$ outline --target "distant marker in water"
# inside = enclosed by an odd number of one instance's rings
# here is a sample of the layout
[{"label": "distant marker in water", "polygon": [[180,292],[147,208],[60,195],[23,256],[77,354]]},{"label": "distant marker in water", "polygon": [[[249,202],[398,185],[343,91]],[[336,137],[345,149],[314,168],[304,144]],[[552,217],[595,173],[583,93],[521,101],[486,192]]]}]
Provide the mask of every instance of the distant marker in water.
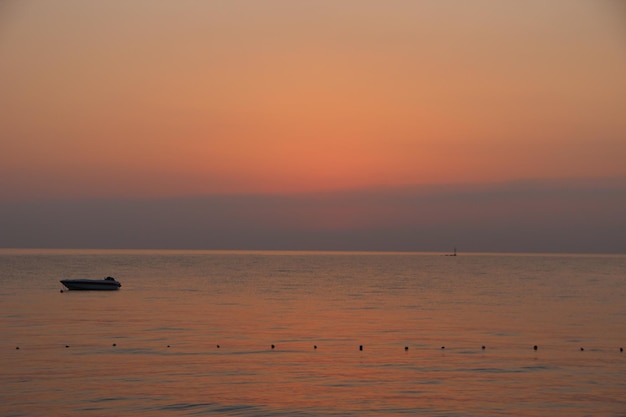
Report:
[{"label": "distant marker in water", "polygon": [[313,347],[315,351],[317,349],[317,345],[315,345]]},{"label": "distant marker in water", "polygon": [[619,348],[620,352],[623,352],[623,347],[621,347]]},{"label": "distant marker in water", "polygon": [[218,348],[219,350],[220,346],[219,343],[218,345],[217,343],[216,348]]},{"label": "distant marker in water", "polygon": [[484,345],[480,348],[483,350],[487,349],[486,348],[486,346]]},{"label": "distant marker in water", "polygon": [[445,346],[441,346],[441,349],[444,350],[445,348]]},{"label": "distant marker in water", "polygon": [[538,350],[538,346],[536,345],[534,345],[533,348],[536,352]]},{"label": "distant marker in water", "polygon": [[17,345],[15,349],[18,350],[21,348],[18,346]]},{"label": "distant marker in water", "polygon": [[359,350],[362,351],[363,349],[363,345],[359,345]]},{"label": "distant marker in water", "polygon": [[584,348],[582,347],[580,347],[580,351],[584,351]]},{"label": "distant marker in water", "polygon": [[275,345],[273,343],[271,346],[271,349],[275,349]]},{"label": "distant marker in water", "polygon": [[112,346],[115,347],[117,346],[116,343],[113,343]]},{"label": "distant marker in water", "polygon": [[407,346],[405,346],[404,349],[406,351],[408,351],[409,347]]},{"label": "distant marker in water", "polygon": [[70,346],[69,345],[65,345],[65,348],[69,348]]}]

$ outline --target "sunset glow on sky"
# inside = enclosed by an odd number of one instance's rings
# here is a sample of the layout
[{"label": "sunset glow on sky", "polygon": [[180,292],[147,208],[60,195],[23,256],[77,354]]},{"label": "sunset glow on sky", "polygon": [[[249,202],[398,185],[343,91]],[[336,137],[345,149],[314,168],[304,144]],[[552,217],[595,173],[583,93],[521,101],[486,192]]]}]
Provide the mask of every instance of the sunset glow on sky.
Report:
[{"label": "sunset glow on sky", "polygon": [[610,2],[390,1],[299,2],[283,1],[131,2],[31,1],[3,3],[0,38],[1,75],[3,197],[41,195],[166,195],[253,192],[296,192],[400,184],[487,182],[524,178],[605,176],[626,175],[626,116],[626,26],[618,8]]},{"label": "sunset glow on sky", "polygon": [[626,7],[615,1],[384,1],[143,1],[26,0],[0,2],[0,200],[9,201],[68,198],[152,198],[225,194],[287,194],[415,185],[499,183],[509,181],[626,177]]}]

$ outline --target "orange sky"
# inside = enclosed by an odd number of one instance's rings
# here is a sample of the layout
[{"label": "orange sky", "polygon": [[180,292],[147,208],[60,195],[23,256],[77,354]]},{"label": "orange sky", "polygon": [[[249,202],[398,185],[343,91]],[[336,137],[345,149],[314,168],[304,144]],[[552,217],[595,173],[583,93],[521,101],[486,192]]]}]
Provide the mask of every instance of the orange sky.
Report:
[{"label": "orange sky", "polygon": [[275,1],[135,1],[29,0],[0,3],[0,198],[155,196],[222,193],[302,192],[404,184],[474,183],[534,178],[576,178],[626,175],[626,9],[615,2],[566,0],[510,2],[488,1]]}]

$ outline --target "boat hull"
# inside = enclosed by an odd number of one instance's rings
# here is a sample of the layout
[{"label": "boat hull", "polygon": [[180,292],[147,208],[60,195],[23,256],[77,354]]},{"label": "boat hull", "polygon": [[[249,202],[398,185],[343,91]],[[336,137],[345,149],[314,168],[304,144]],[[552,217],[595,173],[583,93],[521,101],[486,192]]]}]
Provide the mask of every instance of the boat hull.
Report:
[{"label": "boat hull", "polygon": [[102,280],[80,279],[69,279],[59,281],[69,290],[87,290],[108,291],[117,290],[122,286],[119,282],[115,280]]}]

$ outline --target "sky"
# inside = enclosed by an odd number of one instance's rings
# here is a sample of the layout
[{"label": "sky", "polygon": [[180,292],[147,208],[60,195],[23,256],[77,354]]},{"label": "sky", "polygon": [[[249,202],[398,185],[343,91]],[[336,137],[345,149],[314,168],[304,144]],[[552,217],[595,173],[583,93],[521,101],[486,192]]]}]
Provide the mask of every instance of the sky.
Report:
[{"label": "sky", "polygon": [[196,1],[120,0],[0,0],[0,247],[143,248],[367,250],[449,250],[455,246],[468,251],[626,252],[626,6],[618,0],[493,1],[489,0]]}]

